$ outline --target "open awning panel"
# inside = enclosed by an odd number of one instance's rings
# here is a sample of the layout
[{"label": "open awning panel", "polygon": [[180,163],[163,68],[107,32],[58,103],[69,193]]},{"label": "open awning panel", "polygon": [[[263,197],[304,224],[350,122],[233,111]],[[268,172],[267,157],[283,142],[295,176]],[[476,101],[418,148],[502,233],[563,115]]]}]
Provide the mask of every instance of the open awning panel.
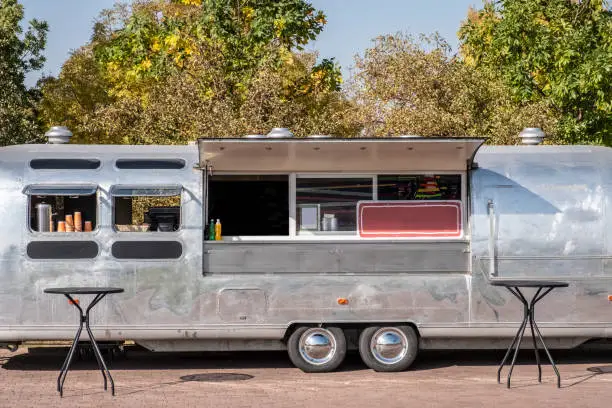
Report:
[{"label": "open awning panel", "polygon": [[207,163],[213,166],[214,171],[230,172],[353,172],[408,171],[465,171],[473,159],[476,152],[485,140],[473,138],[408,138],[395,137],[370,139],[357,138],[349,139],[332,138],[326,139],[292,138],[282,139],[269,138],[253,139],[232,138],[218,139],[199,139],[198,144],[200,159],[200,165],[203,169]]}]

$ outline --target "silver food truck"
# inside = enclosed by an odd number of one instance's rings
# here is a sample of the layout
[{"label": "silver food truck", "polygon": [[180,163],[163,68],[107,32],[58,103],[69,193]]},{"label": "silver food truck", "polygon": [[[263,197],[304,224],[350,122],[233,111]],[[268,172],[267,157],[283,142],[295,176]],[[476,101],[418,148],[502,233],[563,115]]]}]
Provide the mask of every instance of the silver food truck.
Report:
[{"label": "silver food truck", "polygon": [[536,309],[537,320],[550,348],[572,348],[589,341],[612,337],[612,149],[606,147],[545,145],[533,138],[513,146],[488,146],[479,138],[384,137],[374,138],[295,137],[285,129],[275,129],[269,134],[230,138],[203,138],[186,145],[80,145],[68,143],[69,132],[60,128],[52,130],[48,143],[0,147],[1,228],[0,345],[12,348],[24,342],[73,339],[76,310],[62,297],[43,293],[47,287],[107,286],[124,288],[124,293],[107,296],[92,312],[92,328],[99,342],[132,342],[153,351],[287,350],[293,364],[306,372],[334,371],[349,350],[358,350],[366,366],[378,371],[399,371],[409,368],[420,349],[506,348],[522,319],[522,305],[504,288],[490,285],[496,279],[553,279],[571,283],[543,299]]}]

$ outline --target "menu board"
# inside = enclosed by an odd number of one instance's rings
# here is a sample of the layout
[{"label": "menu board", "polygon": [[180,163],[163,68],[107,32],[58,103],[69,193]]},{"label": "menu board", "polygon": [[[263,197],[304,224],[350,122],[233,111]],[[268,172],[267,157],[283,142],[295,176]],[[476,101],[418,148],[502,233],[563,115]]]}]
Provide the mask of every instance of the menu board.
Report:
[{"label": "menu board", "polygon": [[422,237],[457,238],[462,236],[462,207],[460,201],[450,200],[440,200],[438,201],[360,201],[357,206],[358,230],[360,236],[368,238],[393,237]]}]

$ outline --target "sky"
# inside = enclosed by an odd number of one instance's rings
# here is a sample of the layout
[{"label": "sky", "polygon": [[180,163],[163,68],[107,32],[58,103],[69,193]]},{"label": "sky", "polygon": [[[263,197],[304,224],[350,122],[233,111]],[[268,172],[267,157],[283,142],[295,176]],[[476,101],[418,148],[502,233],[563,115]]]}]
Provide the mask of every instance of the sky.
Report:
[{"label": "sky", "polygon": [[[470,6],[480,8],[483,0],[309,0],[313,7],[326,13],[327,22],[322,33],[306,47],[307,51],[319,51],[319,58],[335,58],[342,68],[343,77],[348,77],[356,54],[362,55],[365,50],[373,45],[372,39],[380,35],[402,32],[417,35],[421,33],[430,34],[436,31],[450,43],[455,51],[457,47],[457,31]],[[30,74],[26,80],[28,86],[32,86],[42,74],[55,76],[60,72],[62,64],[69,56],[71,52],[90,40],[94,20],[103,9],[112,7],[116,0],[20,0],[25,10],[25,21],[34,18],[47,21],[49,25],[48,39],[45,54],[47,60],[42,71]]]}]

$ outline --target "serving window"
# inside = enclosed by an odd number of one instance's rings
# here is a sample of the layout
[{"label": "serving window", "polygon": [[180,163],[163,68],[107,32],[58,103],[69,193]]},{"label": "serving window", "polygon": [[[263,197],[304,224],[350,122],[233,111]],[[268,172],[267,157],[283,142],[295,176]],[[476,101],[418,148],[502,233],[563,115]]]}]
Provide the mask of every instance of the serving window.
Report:
[{"label": "serving window", "polygon": [[28,205],[29,228],[34,232],[87,232],[95,230],[97,226],[97,185],[29,185],[24,189],[24,193],[29,196]]},{"label": "serving window", "polygon": [[457,174],[319,174],[302,173],[285,175],[210,175],[207,181],[207,218],[205,222],[205,235],[207,240],[215,240],[214,226],[219,220],[223,237],[254,239],[266,237],[319,238],[323,239],[380,238],[458,238],[463,236],[463,174]]},{"label": "serving window", "polygon": [[140,186],[116,185],[111,188],[111,194],[113,201],[113,222],[117,232],[172,232],[180,229],[181,221],[181,197],[182,187],[178,185],[154,186]]}]

